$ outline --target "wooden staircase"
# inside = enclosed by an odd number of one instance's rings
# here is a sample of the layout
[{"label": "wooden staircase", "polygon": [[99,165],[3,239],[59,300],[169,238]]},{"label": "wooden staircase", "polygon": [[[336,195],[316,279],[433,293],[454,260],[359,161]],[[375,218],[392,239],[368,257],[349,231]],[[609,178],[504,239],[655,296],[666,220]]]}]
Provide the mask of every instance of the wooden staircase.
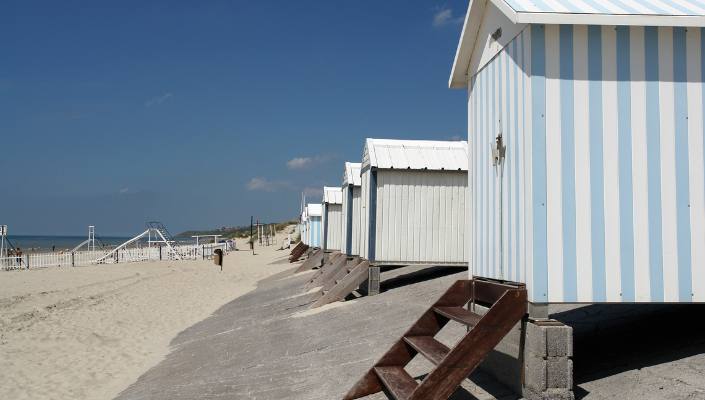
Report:
[{"label": "wooden staircase", "polygon": [[[338,254],[328,259],[327,263],[323,265],[305,285],[305,289],[310,289],[314,287],[318,287],[327,285],[332,280],[340,274],[345,272],[349,267],[350,263],[345,254]],[[359,263],[359,257],[355,263],[355,264]]]},{"label": "wooden staircase", "polygon": [[324,263],[324,258],[325,252],[321,249],[317,249],[319,250],[314,250],[308,254],[308,258],[295,270],[295,273],[311,270],[312,269],[321,267]]},{"label": "wooden staircase", "polygon": [[[454,283],[416,322],[353,387],[345,396],[344,400],[353,400],[383,391],[389,398],[397,400],[447,400],[463,381],[467,378],[501,340],[527,313],[527,295],[524,285],[475,278],[471,280],[461,280]],[[434,339],[435,335],[450,321],[466,325],[469,330],[452,349]],[[419,382],[410,376],[404,368],[417,355],[422,355],[436,367]],[[483,316],[472,311],[476,303],[489,308]]]},{"label": "wooden staircase", "polygon": [[323,286],[319,292],[320,297],[311,304],[310,308],[316,308],[334,302],[343,300],[363,283],[368,277],[369,261],[360,261],[355,265],[344,263],[338,268],[333,271],[338,273],[332,274],[332,278],[322,282]]},{"label": "wooden staircase", "polygon": [[291,251],[290,253],[289,262],[292,263],[298,261],[301,257],[309,248],[309,246],[304,244],[303,242],[299,242]]}]

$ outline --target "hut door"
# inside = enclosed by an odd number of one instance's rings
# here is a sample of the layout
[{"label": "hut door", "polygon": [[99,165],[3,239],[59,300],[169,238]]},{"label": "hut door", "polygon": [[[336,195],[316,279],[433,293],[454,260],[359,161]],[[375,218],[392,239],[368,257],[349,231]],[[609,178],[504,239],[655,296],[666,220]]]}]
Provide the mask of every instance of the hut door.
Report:
[{"label": "hut door", "polygon": [[503,213],[504,195],[503,190],[504,170],[506,147],[503,141],[501,129],[500,131],[491,147],[492,147],[492,160],[495,171],[495,177],[498,181],[499,193],[496,203],[494,205],[496,208],[498,217],[496,231],[499,231],[499,238],[498,242],[499,248],[499,279],[505,279],[504,262],[504,231]]}]

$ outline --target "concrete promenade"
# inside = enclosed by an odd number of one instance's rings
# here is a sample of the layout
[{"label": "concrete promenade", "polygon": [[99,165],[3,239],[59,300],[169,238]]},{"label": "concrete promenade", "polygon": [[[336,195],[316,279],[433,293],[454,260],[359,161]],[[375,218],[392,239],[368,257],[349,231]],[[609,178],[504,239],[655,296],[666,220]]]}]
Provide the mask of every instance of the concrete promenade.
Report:
[{"label": "concrete promenade", "polygon": [[[225,305],[210,317],[184,331],[173,340],[171,353],[160,364],[148,371],[118,397],[123,400],[152,399],[283,399],[328,400],[340,398],[371,365],[454,280],[466,278],[466,273],[440,269],[424,273],[410,267],[383,273],[382,295],[326,306],[313,312],[307,310],[313,294],[305,294],[302,289],[312,272],[294,275],[287,271],[260,282],[258,289]],[[676,329],[673,341],[662,338],[670,331],[662,327],[654,331],[661,336],[661,348],[644,355],[644,346],[651,347],[653,340],[642,338],[652,333],[633,329],[645,329],[663,317],[672,328],[688,314],[681,309],[645,308],[635,311],[626,306],[610,311],[589,306],[576,309],[556,308],[553,317],[575,325],[575,398],[604,399],[705,399],[705,336],[702,322],[691,322],[691,329],[698,329],[699,335],[688,329]],[[454,400],[487,399],[514,399],[518,397],[482,372],[476,372],[453,397]],[[462,334],[462,328],[450,323],[440,334],[440,340],[449,345]],[[410,373],[420,375],[428,371],[431,366],[415,359],[410,366]],[[618,329],[619,337],[616,346],[604,346],[613,329]],[[704,307],[692,305],[695,315],[703,315]],[[607,350],[608,358],[599,357],[596,352],[601,349]],[[631,323],[621,327],[617,322],[630,318]]]}]

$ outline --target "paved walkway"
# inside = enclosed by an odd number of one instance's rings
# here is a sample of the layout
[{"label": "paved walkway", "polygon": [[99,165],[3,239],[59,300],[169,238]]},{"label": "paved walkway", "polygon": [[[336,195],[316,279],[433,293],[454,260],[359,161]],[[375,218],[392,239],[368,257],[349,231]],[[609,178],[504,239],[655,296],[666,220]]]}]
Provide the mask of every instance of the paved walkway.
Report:
[{"label": "paved walkway", "polygon": [[[303,293],[303,286],[313,272],[293,275],[290,270],[260,282],[258,289],[224,306],[212,316],[181,333],[172,341],[172,353],[120,395],[122,400],[153,399],[273,399],[331,400],[340,398],[372,364],[454,280],[466,278],[466,273],[440,269],[415,272],[418,268],[409,267],[383,273],[383,294],[330,305],[312,312],[307,309],[313,295]],[[576,309],[556,308],[553,315],[576,326],[576,397],[591,399],[705,399],[705,335],[700,317],[704,314],[702,305],[686,310],[679,308],[614,306],[610,307],[589,306]],[[516,395],[481,372],[476,372],[454,396],[453,400],[516,399]],[[450,324],[439,335],[440,340],[449,345],[463,333],[457,325]],[[421,375],[429,370],[429,365],[415,359],[409,367],[411,374]]]}]

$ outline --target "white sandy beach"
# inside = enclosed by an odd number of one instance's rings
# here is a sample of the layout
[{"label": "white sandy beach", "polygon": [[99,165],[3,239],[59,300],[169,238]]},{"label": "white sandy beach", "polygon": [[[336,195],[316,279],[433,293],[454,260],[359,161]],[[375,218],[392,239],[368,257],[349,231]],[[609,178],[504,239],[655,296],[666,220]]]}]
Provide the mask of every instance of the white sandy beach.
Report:
[{"label": "white sandy beach", "polygon": [[[223,273],[210,260],[198,261],[151,262],[71,268],[50,268],[41,270],[0,272],[0,399],[111,399],[168,354],[170,341],[181,331],[207,317],[224,304],[254,289],[257,281],[291,267],[287,262],[268,264],[289,255],[289,251],[276,251],[277,246],[257,247],[257,257],[249,251],[231,252],[225,259]],[[245,243],[239,242],[239,248],[245,248]]]}]

